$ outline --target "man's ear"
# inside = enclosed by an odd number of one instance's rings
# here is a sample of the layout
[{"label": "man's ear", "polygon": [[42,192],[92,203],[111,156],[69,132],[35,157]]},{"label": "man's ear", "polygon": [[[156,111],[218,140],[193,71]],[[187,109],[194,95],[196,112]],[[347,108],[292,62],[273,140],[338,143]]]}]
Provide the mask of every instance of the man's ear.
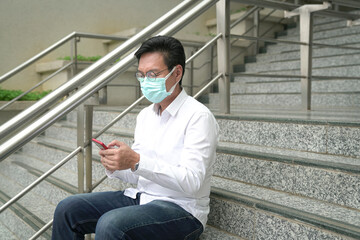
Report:
[{"label": "man's ear", "polygon": [[177,65],[175,71],[177,81],[179,81],[181,78],[183,73],[183,69],[181,65]]}]

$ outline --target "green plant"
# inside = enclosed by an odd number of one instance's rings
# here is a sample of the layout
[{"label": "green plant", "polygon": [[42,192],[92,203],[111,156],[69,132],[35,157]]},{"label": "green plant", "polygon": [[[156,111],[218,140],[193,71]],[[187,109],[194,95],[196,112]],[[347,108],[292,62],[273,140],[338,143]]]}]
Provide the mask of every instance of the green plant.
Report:
[{"label": "green plant", "polygon": [[[8,90],[0,88],[0,101],[9,101],[15,98],[24,92],[20,90]],[[45,91],[39,92],[40,91],[34,92],[32,92],[28,93],[19,99],[21,101],[35,101],[40,99],[52,91],[50,89],[49,91]]]},{"label": "green plant", "polygon": [[[94,56],[86,57],[81,55],[77,55],[77,60],[80,61],[90,61],[94,62],[100,59],[103,56]],[[66,57],[61,57],[57,59],[60,60],[66,60],[70,61],[71,59],[71,57],[69,56],[64,56]]]}]

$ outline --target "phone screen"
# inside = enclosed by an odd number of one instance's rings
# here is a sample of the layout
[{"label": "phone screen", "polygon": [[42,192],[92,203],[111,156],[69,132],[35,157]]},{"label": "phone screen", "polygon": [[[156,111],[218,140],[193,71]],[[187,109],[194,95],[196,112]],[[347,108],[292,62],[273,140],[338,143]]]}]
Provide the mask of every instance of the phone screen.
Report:
[{"label": "phone screen", "polygon": [[105,150],[109,148],[102,142],[94,138],[92,138],[92,140],[100,149]]}]

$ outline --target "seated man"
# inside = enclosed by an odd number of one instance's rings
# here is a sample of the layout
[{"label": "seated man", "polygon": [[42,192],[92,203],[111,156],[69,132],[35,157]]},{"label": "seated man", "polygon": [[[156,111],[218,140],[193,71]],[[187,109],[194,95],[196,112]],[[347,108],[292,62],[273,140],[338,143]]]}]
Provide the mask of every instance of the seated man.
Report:
[{"label": "seated man", "polygon": [[141,111],[137,118],[134,141],[132,148],[117,140],[112,141],[108,146],[108,150],[100,150],[101,162],[105,168],[106,174],[111,178],[117,178],[130,183],[136,184],[137,188],[130,188],[123,191],[91,193],[71,196],[60,202],[55,210],[52,239],[83,239],[86,233],[95,233],[95,238],[100,240],[109,239],[197,239],[204,229],[209,211],[210,180],[216,155],[216,149],[218,138],[218,126],[212,113],[203,105],[188,95],[181,86],[181,82],[185,69],[185,55],[183,45],[175,38],[164,36],[157,36],[145,41],[135,54],[138,60],[138,69],[135,76],[140,82],[142,91],[146,98],[154,103]]}]

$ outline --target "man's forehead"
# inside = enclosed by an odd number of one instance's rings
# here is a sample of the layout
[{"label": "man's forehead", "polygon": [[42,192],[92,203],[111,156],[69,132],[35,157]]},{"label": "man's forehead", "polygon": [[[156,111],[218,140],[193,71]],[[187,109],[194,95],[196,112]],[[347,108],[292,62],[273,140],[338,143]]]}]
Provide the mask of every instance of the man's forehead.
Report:
[{"label": "man's forehead", "polygon": [[147,70],[145,71],[162,69],[167,66],[166,65],[162,54],[158,52],[148,52],[150,53],[145,53],[140,57],[138,67],[139,70]]}]

